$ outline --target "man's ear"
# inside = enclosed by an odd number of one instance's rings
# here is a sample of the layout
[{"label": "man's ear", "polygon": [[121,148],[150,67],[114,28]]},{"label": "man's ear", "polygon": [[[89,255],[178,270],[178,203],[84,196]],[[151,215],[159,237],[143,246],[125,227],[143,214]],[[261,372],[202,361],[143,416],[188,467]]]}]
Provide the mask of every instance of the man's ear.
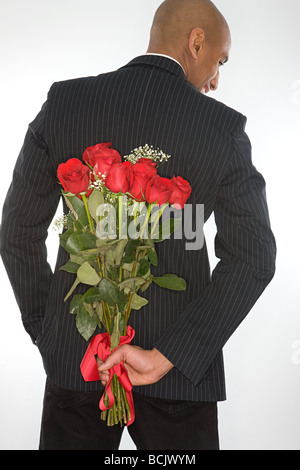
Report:
[{"label": "man's ear", "polygon": [[201,28],[197,28],[193,29],[190,35],[189,42],[189,48],[193,59],[198,60],[199,58],[199,53],[201,53],[205,39],[205,33],[203,29]]}]

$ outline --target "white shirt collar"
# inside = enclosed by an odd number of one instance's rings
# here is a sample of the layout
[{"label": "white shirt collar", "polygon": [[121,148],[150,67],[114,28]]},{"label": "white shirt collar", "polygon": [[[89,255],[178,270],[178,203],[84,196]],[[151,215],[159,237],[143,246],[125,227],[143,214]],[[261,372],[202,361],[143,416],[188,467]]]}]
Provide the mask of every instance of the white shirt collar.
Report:
[{"label": "white shirt collar", "polygon": [[182,65],[177,60],[170,56],[164,54],[156,53],[147,53],[144,55],[151,55],[164,57],[172,60],[177,63],[181,67],[185,74],[186,75],[185,71]]}]

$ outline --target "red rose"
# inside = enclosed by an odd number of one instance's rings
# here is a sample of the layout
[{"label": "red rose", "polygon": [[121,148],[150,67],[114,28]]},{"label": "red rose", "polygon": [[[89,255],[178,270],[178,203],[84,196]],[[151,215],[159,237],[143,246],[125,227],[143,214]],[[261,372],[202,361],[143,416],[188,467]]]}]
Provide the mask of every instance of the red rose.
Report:
[{"label": "red rose", "polygon": [[148,183],[146,188],[145,197],[147,202],[151,204],[155,204],[162,205],[168,202],[170,197],[171,191],[173,187],[173,183],[172,180],[155,175]]},{"label": "red rose", "polygon": [[157,163],[153,162],[154,161],[149,158],[142,158],[142,157],[137,160],[136,164],[141,164],[141,163],[152,166],[156,166]]},{"label": "red rose", "polygon": [[156,163],[149,159],[145,159],[141,159],[134,165],[130,169],[130,186],[128,191],[136,200],[140,201],[144,200],[145,193],[148,182],[153,176],[157,174],[157,171],[155,167]]},{"label": "red rose", "polygon": [[174,176],[172,180],[173,184],[173,188],[171,192],[169,203],[172,205],[178,206],[181,210],[190,196],[192,191],[192,189],[189,183],[181,177],[180,176],[176,177]]},{"label": "red rose", "polygon": [[114,193],[120,193],[118,192],[126,193],[129,189],[129,176],[130,168],[134,165],[130,162],[123,162],[121,163],[116,163],[112,165],[105,179],[105,185],[108,189]]},{"label": "red rose", "polygon": [[112,144],[111,145],[111,141],[106,143],[101,143],[94,146],[88,147],[85,151],[83,155],[83,160],[92,167],[97,174],[101,172],[102,176],[105,172],[107,174],[110,169],[112,164],[117,163],[121,163],[122,160],[120,154],[115,150],[110,148]]},{"label": "red rose", "polygon": [[90,182],[89,176],[90,174],[90,170],[87,166],[83,165],[79,159],[73,158],[64,163],[60,164],[58,167],[57,174],[58,178],[63,186],[64,190],[73,194],[77,195],[81,193],[87,192]]}]

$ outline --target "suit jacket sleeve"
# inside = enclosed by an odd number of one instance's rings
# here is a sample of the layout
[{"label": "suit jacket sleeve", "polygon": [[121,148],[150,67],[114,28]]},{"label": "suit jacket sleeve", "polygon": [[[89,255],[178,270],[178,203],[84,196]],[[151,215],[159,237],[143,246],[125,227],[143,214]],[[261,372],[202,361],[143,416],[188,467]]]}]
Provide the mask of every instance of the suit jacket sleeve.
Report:
[{"label": "suit jacket sleeve", "polygon": [[14,170],[13,179],[4,203],[0,235],[0,252],[21,311],[23,324],[34,342],[41,331],[50,284],[52,279],[52,272],[47,260],[47,252],[45,243],[47,236],[47,230],[55,214],[59,200],[59,188],[56,182],[56,171],[48,156],[48,149],[45,141],[44,130],[47,117],[48,100],[36,118],[30,125]]},{"label": "suit jacket sleeve", "polygon": [[213,273],[210,285],[182,313],[174,324],[169,327],[154,345],[163,354],[196,386],[200,386],[225,344],[252,308],[274,275],[276,246],[270,226],[265,190],[265,181],[252,164],[251,157],[251,145],[242,125],[232,134],[232,158],[220,185],[214,208],[217,231],[215,246],[216,255],[220,260]]}]

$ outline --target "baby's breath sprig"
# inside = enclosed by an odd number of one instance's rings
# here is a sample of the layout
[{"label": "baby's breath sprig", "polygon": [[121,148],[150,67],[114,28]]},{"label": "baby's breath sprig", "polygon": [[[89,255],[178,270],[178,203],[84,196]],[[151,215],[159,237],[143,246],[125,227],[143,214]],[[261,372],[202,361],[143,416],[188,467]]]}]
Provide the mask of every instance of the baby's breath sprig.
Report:
[{"label": "baby's breath sprig", "polygon": [[68,227],[68,215],[64,214],[54,220],[52,226],[52,230],[58,232],[64,229],[67,229]]},{"label": "baby's breath sprig", "polygon": [[[98,174],[94,173],[94,181],[91,181],[90,184],[88,188],[88,190],[92,190],[96,189],[100,191],[102,191],[105,187],[104,182],[105,184],[106,173],[103,174],[99,173]],[[92,171],[91,174],[93,173]]]},{"label": "baby's breath sprig", "polygon": [[102,191],[104,186],[103,181],[99,180],[97,180],[95,181],[90,183],[89,188],[88,186],[88,190],[93,190],[98,189],[96,190]]},{"label": "baby's breath sprig", "polygon": [[137,163],[140,158],[146,158],[158,163],[163,163],[167,161],[171,158],[171,155],[168,155],[164,153],[161,149],[153,149],[155,148],[151,145],[150,147],[147,143],[144,147],[141,146],[137,148],[133,149],[129,155],[124,156],[124,160],[126,160],[134,164]]},{"label": "baby's breath sprig", "polygon": [[105,185],[106,173],[101,174],[100,172],[98,173],[93,173],[94,175],[94,181],[91,181],[88,190],[93,190],[91,191],[97,190],[101,192],[104,198],[104,201],[109,204],[113,205],[115,202],[116,194],[112,193]]}]

